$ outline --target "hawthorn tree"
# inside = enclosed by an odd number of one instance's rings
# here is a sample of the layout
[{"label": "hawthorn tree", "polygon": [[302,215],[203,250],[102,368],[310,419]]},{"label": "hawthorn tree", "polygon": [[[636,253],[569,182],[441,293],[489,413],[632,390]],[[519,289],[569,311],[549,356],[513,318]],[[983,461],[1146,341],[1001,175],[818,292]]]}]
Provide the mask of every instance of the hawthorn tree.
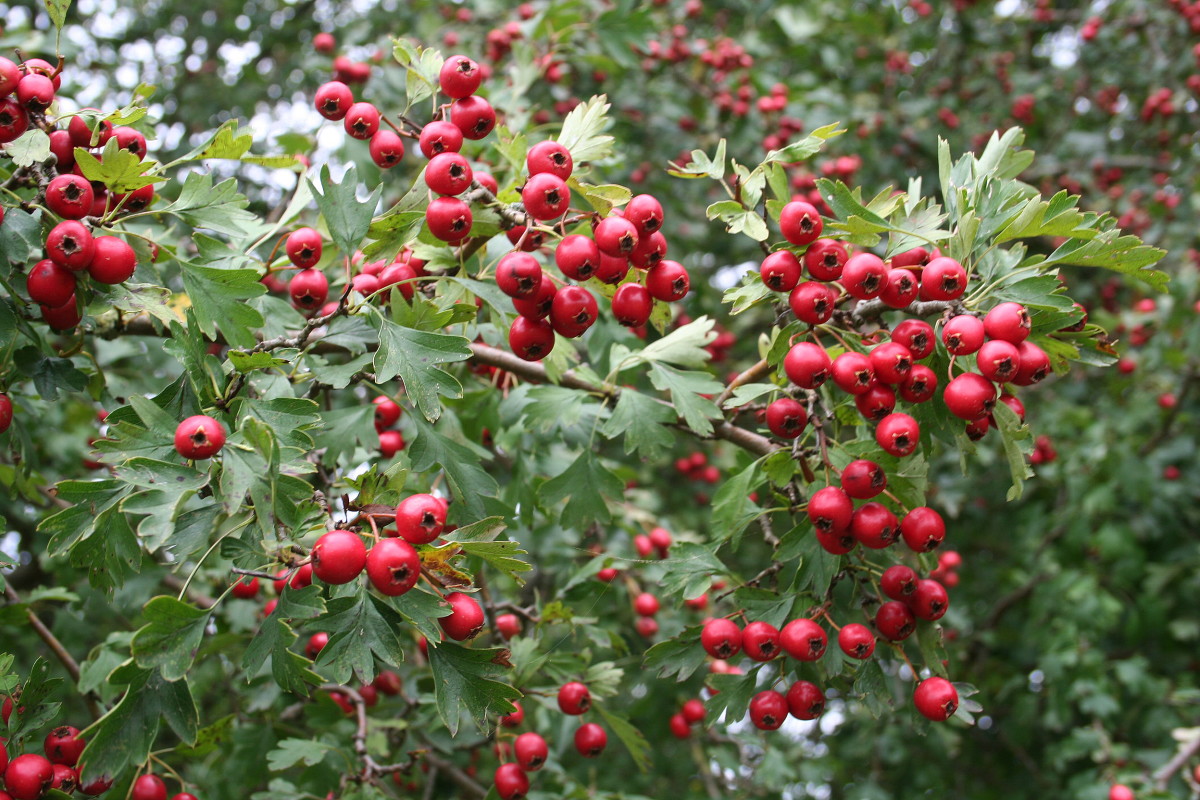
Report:
[{"label": "hawthorn tree", "polygon": [[[192,10],[169,2],[135,15],[50,1],[41,10],[8,9],[0,71],[3,207],[0,229],[0,472],[5,490],[4,792],[19,800],[77,792],[155,800],[235,796],[688,796],[987,797],[1038,788],[1097,798],[1173,796],[1195,788],[1193,550],[1195,480],[1188,481],[1197,288],[1186,218],[1195,109],[1190,5],[1107,4],[1099,17],[1037,4],[804,4],[552,4],[392,9],[351,19],[339,4]],[[1151,69],[1128,70],[1152,46]]]}]

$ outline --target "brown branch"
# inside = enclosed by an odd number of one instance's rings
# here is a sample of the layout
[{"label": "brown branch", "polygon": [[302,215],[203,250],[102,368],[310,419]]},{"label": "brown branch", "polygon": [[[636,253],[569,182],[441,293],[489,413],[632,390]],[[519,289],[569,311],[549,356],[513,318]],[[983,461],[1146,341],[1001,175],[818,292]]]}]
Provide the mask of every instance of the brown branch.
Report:
[{"label": "brown branch", "polygon": [[1166,790],[1171,777],[1183,767],[1190,760],[1200,752],[1200,735],[1196,735],[1191,741],[1181,745],[1180,750],[1165,764],[1158,770],[1154,772],[1152,778],[1155,788],[1160,791]]},{"label": "brown branch", "polygon": [[[30,625],[63,665],[75,684],[78,685],[80,678],[80,669],[78,664],[72,656],[31,607],[26,606],[26,614]],[[91,716],[97,719],[101,716],[99,707],[91,693],[84,693],[83,698]],[[5,595],[10,603],[17,605],[23,604],[21,598],[12,587],[6,584],[5,589]]]},{"label": "brown branch", "polygon": [[735,377],[714,401],[720,409],[738,387],[756,381],[770,372],[771,367],[764,358]]}]

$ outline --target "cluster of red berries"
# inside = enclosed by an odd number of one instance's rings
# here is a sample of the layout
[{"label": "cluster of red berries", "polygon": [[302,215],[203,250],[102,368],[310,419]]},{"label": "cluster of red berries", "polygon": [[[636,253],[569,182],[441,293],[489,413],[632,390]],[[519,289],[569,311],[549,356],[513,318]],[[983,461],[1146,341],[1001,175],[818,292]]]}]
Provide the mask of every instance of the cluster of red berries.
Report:
[{"label": "cluster of red berries", "polygon": [[[396,696],[402,691],[403,681],[400,675],[390,670],[385,670],[378,673],[371,683],[359,686],[356,691],[367,708],[374,708],[379,702],[379,695]],[[329,698],[348,715],[356,713],[354,702],[344,690],[330,690]],[[314,661],[328,639],[328,634],[318,633],[313,636],[306,647],[306,655]],[[317,637],[324,637],[323,643]]]},{"label": "cluster of red berries", "polygon": [[709,464],[706,456],[702,451],[697,451],[688,456],[676,459],[674,465],[677,472],[689,480],[713,484],[717,483],[720,478],[720,471],[715,465]]},{"label": "cluster of red berries", "polygon": [[701,699],[692,698],[684,702],[680,711],[669,718],[669,727],[672,733],[676,738],[685,739],[689,737],[693,725],[701,724],[704,720],[705,714],[705,707]]},{"label": "cluster of red berries", "polygon": [[[501,764],[494,773],[494,784],[498,795],[504,800],[520,800],[526,797],[530,788],[529,772],[539,771],[546,763],[549,753],[545,739],[537,732],[526,732],[516,736],[511,746],[497,742],[497,753],[503,758],[512,757],[513,761]],[[572,716],[581,716],[591,708],[591,696],[587,685],[577,681],[571,681],[561,686],[557,694],[557,704],[562,713]],[[607,734],[603,727],[592,721],[581,725],[574,734],[574,743],[577,751],[585,758],[594,758],[602,754],[607,745]],[[514,702],[515,710],[499,719],[501,729],[518,727],[524,722],[525,712],[520,703]]]},{"label": "cluster of red berries", "polygon": [[47,233],[44,258],[35,264],[26,275],[26,290],[31,300],[39,304],[43,320],[54,330],[69,330],[83,319],[76,294],[79,273],[86,272],[92,280],[102,284],[119,284],[131,278],[138,263],[133,249],[122,237],[93,234],[94,227],[84,218],[142,211],[155,199],[151,184],[125,194],[109,194],[103,185],[89,182],[76,162],[76,148],[81,148],[101,160],[106,143],[115,138],[118,146],[144,159],[147,151],[145,136],[131,127],[115,126],[103,120],[92,126],[83,115],[68,115],[51,122],[46,116],[61,82],[60,71],[44,60],[33,58],[18,64],[0,56],[0,144],[14,141],[32,125],[48,131],[51,153],[55,156],[54,175],[43,188],[45,208],[62,220]]},{"label": "cluster of red berries", "polygon": [[379,396],[373,401],[374,407],[374,425],[379,438],[379,448],[383,458],[390,458],[405,448],[405,442],[400,431],[394,429],[402,414],[402,407],[391,398],[386,396]]},{"label": "cluster of red berries", "polygon": [[[84,779],[78,762],[86,743],[79,735],[79,729],[71,726],[59,726],[50,731],[43,741],[43,754],[27,753],[10,758],[6,741],[0,737],[0,800],[38,800],[51,788],[68,794],[76,792],[89,796],[100,795],[111,787],[112,781],[106,777]],[[2,717],[6,726],[14,708],[13,697],[6,696],[3,701]],[[196,800],[189,795],[179,800]],[[166,800],[165,794],[156,800]]]}]

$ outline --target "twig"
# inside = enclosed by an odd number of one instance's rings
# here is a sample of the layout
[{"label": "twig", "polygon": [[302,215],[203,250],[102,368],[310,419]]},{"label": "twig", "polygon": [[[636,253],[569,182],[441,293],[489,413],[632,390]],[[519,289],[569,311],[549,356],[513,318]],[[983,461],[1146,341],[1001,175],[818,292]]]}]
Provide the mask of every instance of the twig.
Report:
[{"label": "twig", "polygon": [[745,384],[753,382],[764,376],[770,372],[770,365],[764,358],[736,376],[714,401],[718,408],[722,407],[724,403],[733,393],[739,387]]},{"label": "twig", "polygon": [[1172,776],[1177,772],[1200,751],[1200,735],[1197,735],[1190,741],[1182,745],[1179,751],[1165,764],[1161,768],[1154,772],[1152,778],[1155,788],[1160,791],[1165,791]]},{"label": "twig", "polygon": [[467,796],[474,798],[484,798],[487,794],[487,790],[457,766],[434,752],[428,750],[425,754],[425,759],[433,767],[449,776]]},{"label": "twig", "polygon": [[[45,624],[31,607],[26,606],[26,614],[30,625],[63,665],[75,684],[78,685],[80,678],[80,666],[53,633]],[[92,717],[97,719],[101,716],[99,707],[90,692],[84,694],[83,698]],[[5,595],[11,604],[21,605],[22,601],[20,597],[12,587],[6,584],[5,589]]]}]

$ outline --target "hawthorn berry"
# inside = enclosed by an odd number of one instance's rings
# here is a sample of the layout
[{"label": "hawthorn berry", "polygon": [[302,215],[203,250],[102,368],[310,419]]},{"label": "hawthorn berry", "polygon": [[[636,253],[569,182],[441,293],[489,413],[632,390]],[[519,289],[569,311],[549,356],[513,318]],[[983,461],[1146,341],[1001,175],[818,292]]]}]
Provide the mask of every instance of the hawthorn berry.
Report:
[{"label": "hawthorn berry", "polygon": [[61,764],[53,764],[52,769],[53,775],[50,788],[59,790],[67,794],[73,793],[77,787],[78,781],[78,777],[76,772],[72,767]]},{"label": "hawthorn berry", "polygon": [[988,379],[977,373],[966,372],[956,377],[948,383],[943,392],[943,398],[950,412],[961,419],[971,422],[984,418],[993,408],[997,398],[996,388]]},{"label": "hawthorn berry", "polygon": [[984,377],[997,383],[1005,383],[1014,379],[1017,375],[1020,368],[1020,355],[1016,346],[1007,341],[1000,339],[992,339],[982,345],[976,355],[977,367]]},{"label": "hawthorn berry", "polygon": [[875,502],[868,502],[854,511],[851,522],[850,532],[854,539],[870,549],[883,549],[894,543],[899,535],[899,524],[894,514],[882,504]]},{"label": "hawthorn berry", "polygon": [[882,468],[874,462],[864,459],[853,460],[842,472],[840,480],[842,488],[849,497],[857,499],[870,499],[881,493],[887,487],[887,478]]},{"label": "hawthorn berry", "polygon": [[796,287],[802,276],[802,267],[799,260],[790,250],[782,250],[769,254],[760,265],[760,277],[766,286],[776,292],[788,292]]},{"label": "hawthorn berry", "polygon": [[627,258],[635,249],[639,242],[640,235],[636,225],[623,217],[617,216],[610,216],[599,221],[594,228],[593,235],[601,253],[614,257],[620,257]]},{"label": "hawthorn berry", "polygon": [[749,713],[752,724],[761,730],[777,730],[785,720],[789,712],[788,702],[783,695],[773,690],[765,690],[755,695],[751,700],[749,706]]},{"label": "hawthorn berry", "polygon": [[961,314],[951,318],[942,329],[942,340],[948,352],[953,355],[968,355],[977,352],[985,341],[985,330],[983,321],[977,317],[967,314]]},{"label": "hawthorn berry", "polygon": [[802,201],[792,201],[785,204],[780,214],[780,233],[792,244],[798,246],[808,245],[817,240],[823,230],[823,224],[819,213],[815,207],[809,203]]},{"label": "hawthorn berry", "polygon": [[889,454],[898,457],[906,457],[914,452],[920,441],[920,429],[916,420],[908,414],[900,413],[892,413],[880,421],[875,430],[875,438],[880,447]]},{"label": "hawthorn berry", "polygon": [[667,255],[669,248],[666,238],[661,232],[648,233],[641,233],[638,244],[628,258],[630,264],[640,269],[648,269],[662,261]]},{"label": "hawthorn berry", "polygon": [[836,293],[826,284],[815,281],[806,281],[794,287],[789,296],[789,304],[797,319],[810,325],[817,325],[825,323],[831,319],[836,306]]},{"label": "hawthorn berry", "polygon": [[915,616],[923,620],[932,621],[939,619],[947,612],[949,604],[949,598],[944,586],[936,580],[928,579],[919,580],[915,592],[907,598],[906,602]]},{"label": "hawthorn berry", "polygon": [[682,713],[675,713],[669,719],[669,727],[672,735],[679,739],[685,739],[689,737],[691,733],[691,729],[687,720]]},{"label": "hawthorn berry", "polygon": [[1003,302],[991,309],[983,318],[984,329],[987,336],[994,340],[1002,340],[1016,346],[1026,340],[1030,333],[1032,322],[1030,315],[1026,308],[1017,302]]},{"label": "hawthorn berry", "polygon": [[162,779],[153,774],[146,774],[141,776],[134,782],[130,795],[130,800],[166,800],[167,796],[166,786]]},{"label": "hawthorn berry", "polygon": [[780,632],[773,626],[763,621],[755,621],[749,623],[742,632],[742,644],[745,654],[753,660],[763,662],[772,660],[780,654]]},{"label": "hawthorn berry", "polygon": [[739,626],[730,619],[718,617],[708,621],[702,628],[700,640],[703,648],[712,658],[723,659],[729,659],[742,650],[743,632]]},{"label": "hawthorn berry", "polygon": [[826,649],[828,640],[827,635],[823,628],[813,620],[806,618],[799,618],[788,622],[779,632],[779,643],[782,649],[791,657],[802,661],[815,661],[821,658]]},{"label": "hawthorn berry", "polygon": [[521,800],[526,797],[530,786],[529,778],[517,763],[506,763],[499,766],[495,771],[493,778],[496,791],[501,800]]},{"label": "hawthorn berry", "polygon": [[614,285],[620,284],[628,274],[630,267],[629,259],[622,257],[616,257],[601,253],[598,264],[593,277],[605,284]]},{"label": "hawthorn berry", "polygon": [[383,670],[377,674],[372,682],[377,691],[390,696],[396,696],[401,692],[403,685],[403,681],[400,675],[393,671],[389,670]]},{"label": "hawthorn berry", "polygon": [[934,332],[932,327],[925,321],[916,319],[908,319],[897,324],[891,331],[891,341],[906,347],[913,361],[920,361],[927,357],[933,352],[935,345]]},{"label": "hawthorn berry", "polygon": [[925,300],[945,301],[958,299],[965,292],[968,280],[966,272],[959,262],[949,257],[939,257],[931,260],[922,271],[920,297]]},{"label": "hawthorn berry", "polygon": [[0,144],[5,144],[19,138],[28,129],[28,116],[20,104],[13,97],[0,97]]},{"label": "hawthorn berry", "polygon": [[311,227],[301,227],[289,234],[285,241],[285,251],[291,263],[303,270],[314,266],[321,260],[323,245],[321,234]]},{"label": "hawthorn berry", "polygon": [[787,711],[794,717],[801,720],[814,720],[822,715],[825,705],[825,697],[820,688],[811,682],[801,680],[793,683],[789,689],[785,698]]},{"label": "hawthorn berry", "polygon": [[571,234],[564,237],[555,248],[555,263],[564,275],[574,280],[583,281],[595,274],[600,265],[601,253],[599,247],[592,238],[578,234]]},{"label": "hawthorn berry", "polygon": [[537,771],[545,764],[548,757],[548,746],[544,738],[536,732],[526,732],[517,736],[513,744],[514,755],[521,768],[530,771]]},{"label": "hawthorn berry", "polygon": [[357,102],[349,107],[343,120],[343,125],[347,134],[353,138],[361,140],[369,140],[379,129],[381,116],[374,104],[367,102]]},{"label": "hawthorn berry", "polygon": [[185,458],[195,460],[208,459],[221,450],[226,440],[226,431],[220,422],[206,415],[195,415],[179,422],[174,437],[174,447],[179,454]]},{"label": "hawthorn berry", "polygon": [[685,267],[677,261],[663,259],[649,269],[646,274],[646,286],[651,295],[656,299],[665,302],[673,302],[683,299],[688,293],[690,289],[690,277]]},{"label": "hawthorn berry", "polygon": [[928,552],[937,548],[945,539],[946,531],[944,522],[940,514],[934,509],[927,507],[916,507],[909,511],[904,517],[900,525],[900,533],[908,547],[916,552]]},{"label": "hawthorn berry", "polygon": [[594,296],[585,288],[569,284],[558,290],[553,298],[549,320],[555,332],[568,338],[578,338],[592,326],[598,317],[598,307]]},{"label": "hawthorn berry", "polygon": [[25,754],[17,756],[10,761],[4,773],[4,784],[9,794],[16,800],[37,800],[50,788],[54,776],[52,763],[42,756],[35,754]]},{"label": "hawthorn berry", "polygon": [[536,295],[544,279],[541,266],[533,256],[522,252],[511,252],[502,257],[497,265],[495,277],[498,288],[511,298],[529,298]]},{"label": "hawthorn berry", "polygon": [[839,280],[850,296],[862,300],[872,299],[879,296],[887,286],[888,278],[888,269],[879,257],[871,253],[858,253],[846,260]]},{"label": "hawthorn berry", "polygon": [[870,387],[875,378],[874,368],[871,360],[867,355],[854,351],[846,351],[833,360],[831,367],[832,378],[834,382],[841,390],[854,395],[865,393]]},{"label": "hawthorn berry", "polygon": [[44,752],[48,760],[53,764],[74,767],[78,762],[86,743],[79,735],[79,729],[69,726],[62,726],[54,728],[45,738],[43,745]]},{"label": "hawthorn berry", "polygon": [[426,222],[431,233],[440,240],[453,243],[459,241],[469,235],[473,221],[473,215],[469,205],[460,199],[452,197],[440,197],[433,200],[426,209]]},{"label": "hawthorn berry", "polygon": [[424,177],[427,187],[440,195],[448,196],[459,195],[469,188],[474,178],[473,171],[467,159],[457,152],[444,152],[433,157],[426,166]]},{"label": "hawthorn berry", "polygon": [[957,691],[952,683],[944,678],[935,676],[927,679],[918,684],[914,691],[914,704],[919,712],[928,719],[935,721],[944,721],[953,715],[957,709],[959,700]]},{"label": "hawthorn berry", "polygon": [[890,387],[876,381],[863,393],[855,396],[855,404],[859,411],[868,421],[879,422],[894,411],[896,404],[896,393]]},{"label": "hawthorn berry", "polygon": [[880,587],[886,596],[893,600],[900,601],[905,600],[915,592],[918,579],[916,572],[908,566],[896,564],[889,567],[883,572],[880,581]]},{"label": "hawthorn berry", "polygon": [[681,710],[681,714],[688,724],[696,724],[703,721],[706,713],[704,705],[702,701],[693,698],[684,703]]},{"label": "hawthorn berry", "polygon": [[914,364],[908,376],[899,388],[900,397],[909,403],[921,403],[929,401],[936,393],[938,382],[937,374],[928,366],[923,364]]},{"label": "hawthorn berry", "polygon": [[843,489],[833,486],[827,486],[814,493],[809,500],[807,507],[807,515],[818,532],[836,532],[847,531],[851,523],[854,507],[849,495]]},{"label": "hawthorn berry", "polygon": [[79,219],[91,213],[95,195],[91,183],[81,176],[72,174],[63,174],[52,179],[47,186],[45,192],[46,205],[53,213],[66,219]]},{"label": "hawthorn berry", "polygon": [[827,282],[839,280],[849,256],[844,244],[838,241],[830,239],[818,239],[810,245],[804,254],[803,263],[810,276],[816,280]]},{"label": "hawthorn berry", "polygon": [[607,734],[601,726],[595,723],[585,723],[575,732],[574,741],[576,749],[583,757],[590,758],[599,756],[604,750],[607,744]]},{"label": "hawthorn berry", "polygon": [[656,635],[659,629],[659,624],[653,617],[639,616],[635,622],[635,629],[640,636],[649,639]]},{"label": "hawthorn berry", "polygon": [[37,303],[51,307],[59,307],[70,301],[74,297],[77,281],[74,273],[69,269],[50,259],[45,259],[36,263],[30,270],[26,279],[26,286],[30,299]]},{"label": "hawthorn berry", "polygon": [[470,639],[477,635],[483,628],[485,620],[484,611],[480,605],[471,595],[460,592],[452,592],[443,598],[452,608],[450,615],[439,618],[438,622],[447,636],[457,641],[461,641]]},{"label": "hawthorn berry", "polygon": [[391,398],[386,396],[378,396],[372,402],[374,406],[374,423],[377,433],[389,428],[397,423],[402,414],[402,407]]},{"label": "hawthorn berry", "polygon": [[879,345],[872,349],[869,356],[874,373],[882,383],[894,385],[902,383],[911,371],[913,363],[913,356],[907,347],[895,341],[891,341]]},{"label": "hawthorn berry", "polygon": [[44,75],[36,73],[30,73],[23,77],[18,84],[16,91],[16,96],[19,103],[31,112],[40,113],[44,111],[53,103],[55,96],[55,88],[51,79]]},{"label": "hawthorn berry", "polygon": [[319,270],[311,268],[301,270],[294,274],[287,285],[293,306],[302,312],[311,313],[315,312],[323,306],[328,298],[329,283],[327,277]]},{"label": "hawthorn berry", "polygon": [[913,613],[904,602],[893,600],[880,605],[875,617],[875,627],[883,637],[891,641],[900,641],[907,638],[915,631],[916,623]]},{"label": "hawthorn berry", "polygon": [[651,617],[657,614],[660,608],[659,600],[652,593],[644,592],[635,597],[634,608],[638,615],[646,617]]},{"label": "hawthorn berry", "polygon": [[348,112],[354,103],[352,90],[344,83],[339,81],[331,81],[324,84],[317,89],[314,99],[314,105],[317,111],[325,118],[331,121],[339,121],[345,118]]},{"label": "hawthorn berry", "polygon": [[231,586],[231,594],[235,597],[241,599],[251,599],[257,596],[260,584],[257,577],[248,576],[236,582]]},{"label": "hawthorn berry", "polygon": [[873,654],[875,647],[875,637],[866,626],[856,623],[850,623],[842,627],[838,634],[838,643],[841,650],[849,657],[861,660],[867,659]]},{"label": "hawthorn berry", "polygon": [[653,298],[645,287],[636,283],[625,283],[618,288],[612,299],[611,304],[614,317],[619,324],[629,327],[636,327],[647,323],[653,310]]},{"label": "hawthorn berry", "polygon": [[[53,227],[47,236],[45,245],[48,256],[53,262],[69,269],[77,271],[85,269],[92,260],[95,250],[93,235],[85,225],[76,220],[66,220]],[[49,305],[62,305],[62,303],[55,303]]]},{"label": "hawthorn berry", "polygon": [[510,348],[514,354],[527,361],[538,361],[550,353],[555,344],[555,332],[551,324],[541,319],[534,319],[524,315],[520,315],[515,318],[510,327],[508,339]]},{"label": "hawthorn berry", "polygon": [[446,58],[439,73],[439,86],[442,92],[452,98],[457,99],[465,98],[472,95],[477,91],[483,80],[483,72],[478,64],[472,59],[464,55],[453,55]]},{"label": "hawthorn berry", "polygon": [[624,217],[636,226],[640,234],[645,235],[654,234],[662,228],[664,220],[664,213],[661,203],[654,196],[647,194],[634,195],[625,208]]},{"label": "hawthorn berry", "polygon": [[790,382],[806,389],[815,389],[822,385],[830,376],[832,371],[832,362],[824,349],[812,342],[801,342],[792,346],[784,359],[784,370]]},{"label": "hawthorn berry", "polygon": [[884,288],[879,292],[879,297],[885,305],[891,308],[901,309],[906,308],[914,302],[919,296],[919,280],[909,269],[894,268],[887,270]]},{"label": "hawthorn berry", "polygon": [[581,715],[589,709],[591,704],[590,693],[586,685],[576,681],[565,683],[557,692],[557,703],[562,712],[569,715]]},{"label": "hawthorn berry", "polygon": [[496,124],[496,112],[488,101],[476,95],[472,95],[454,101],[451,106],[450,113],[450,120],[462,133],[465,138],[473,140],[480,140],[486,137],[494,128]]},{"label": "hawthorn berry", "polygon": [[349,583],[357,578],[366,566],[367,550],[363,540],[354,532],[343,530],[333,530],[320,537],[314,545],[311,552],[314,576],[326,583],[337,585]]},{"label": "hawthorn berry", "polygon": [[525,713],[522,704],[517,701],[513,701],[514,710],[508,714],[502,715],[499,719],[499,724],[504,727],[517,727],[521,725],[524,720]]},{"label": "hawthorn berry", "polygon": [[320,653],[328,643],[330,637],[328,633],[324,632],[319,632],[312,635],[307,642],[305,648],[305,655],[311,660],[316,660]]},{"label": "hawthorn berry", "polygon": [[521,633],[521,624],[519,618],[514,614],[506,613],[495,616],[496,630],[502,635],[504,639],[508,640]]},{"label": "hawthorn berry", "polygon": [[1039,346],[1029,341],[1023,341],[1018,346],[1020,365],[1016,375],[1012,380],[1015,385],[1022,386],[1028,386],[1039,382],[1049,375],[1052,369],[1048,354]]},{"label": "hawthorn berry", "polygon": [[766,419],[768,427],[775,436],[787,439],[795,439],[802,433],[808,421],[808,414],[803,404],[790,397],[782,397],[769,404],[766,409]]},{"label": "hawthorn berry", "polygon": [[373,162],[381,169],[390,169],[401,161],[405,153],[405,148],[402,138],[393,131],[380,129],[372,136],[369,143],[369,153]]},{"label": "hawthorn berry", "polygon": [[571,174],[573,170],[573,159],[568,149],[556,141],[548,140],[534,145],[528,152],[526,158],[527,169],[531,176],[541,173],[550,173],[565,181]]},{"label": "hawthorn berry", "polygon": [[137,267],[136,255],[132,247],[122,239],[116,236],[100,236],[93,239],[93,254],[87,265],[88,274],[98,282],[111,285],[122,283],[132,277]]},{"label": "hawthorn berry", "polygon": [[547,318],[553,307],[553,300],[558,291],[553,280],[544,278],[541,282],[537,291],[534,295],[528,298],[513,298],[513,307],[519,314],[532,320],[541,320]]},{"label": "hawthorn berry", "polygon": [[1108,794],[1108,800],[1135,800],[1135,795],[1129,787],[1123,784],[1114,784],[1110,786]]},{"label": "hawthorn berry", "polygon": [[396,430],[386,430],[378,432],[379,447],[381,455],[385,458],[391,458],[397,453],[404,449],[406,444],[401,432]]},{"label": "hawthorn berry", "polygon": [[400,596],[412,589],[419,580],[421,563],[419,555],[412,545],[405,541],[395,538],[385,538],[379,540],[367,554],[366,571],[371,584],[382,594],[388,596]]},{"label": "hawthorn berry", "polygon": [[423,127],[418,140],[419,146],[423,154],[427,159],[431,159],[440,153],[460,151],[464,140],[462,131],[450,121],[435,120],[428,123]]},{"label": "hawthorn berry", "polygon": [[422,493],[412,495],[402,500],[396,508],[395,523],[398,535],[413,545],[427,544],[435,540],[443,531],[446,519],[447,506],[441,499],[431,494]]}]

